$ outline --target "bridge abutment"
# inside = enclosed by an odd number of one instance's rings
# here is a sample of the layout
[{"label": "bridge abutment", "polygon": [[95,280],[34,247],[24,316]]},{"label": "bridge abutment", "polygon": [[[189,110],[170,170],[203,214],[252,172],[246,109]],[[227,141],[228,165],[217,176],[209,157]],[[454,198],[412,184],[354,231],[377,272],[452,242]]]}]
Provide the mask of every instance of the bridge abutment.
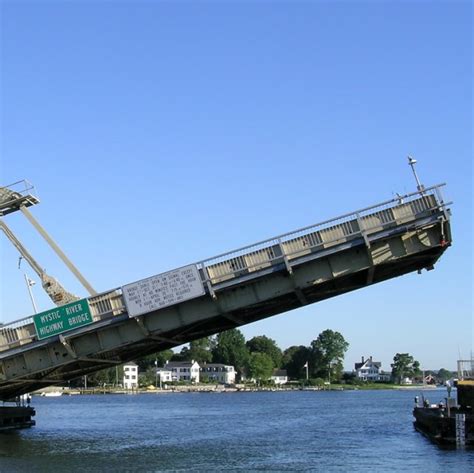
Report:
[{"label": "bridge abutment", "polygon": [[35,425],[36,421],[32,419],[36,413],[34,408],[29,406],[2,406],[0,409],[0,432],[3,431],[19,429],[29,428]]}]

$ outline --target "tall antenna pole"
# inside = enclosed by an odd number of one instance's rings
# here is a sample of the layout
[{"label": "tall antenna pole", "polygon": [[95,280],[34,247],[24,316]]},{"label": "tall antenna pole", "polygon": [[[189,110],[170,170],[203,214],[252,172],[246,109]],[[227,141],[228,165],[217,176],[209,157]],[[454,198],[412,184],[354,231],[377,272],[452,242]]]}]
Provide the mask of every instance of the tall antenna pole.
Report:
[{"label": "tall antenna pole", "polygon": [[424,190],[424,186],[422,185],[416,172],[415,165],[417,162],[418,161],[410,156],[408,156],[408,162],[410,166],[412,169],[415,179],[417,183],[417,188],[420,193],[422,193]]}]

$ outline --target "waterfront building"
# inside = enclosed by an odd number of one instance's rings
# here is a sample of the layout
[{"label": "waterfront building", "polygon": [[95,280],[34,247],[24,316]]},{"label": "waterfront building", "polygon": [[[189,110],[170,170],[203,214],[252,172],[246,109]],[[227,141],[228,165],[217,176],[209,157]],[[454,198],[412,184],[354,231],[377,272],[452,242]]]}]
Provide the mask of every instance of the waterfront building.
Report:
[{"label": "waterfront building", "polygon": [[202,381],[207,380],[222,384],[235,384],[236,372],[234,366],[216,363],[208,363],[210,364],[205,364],[201,367],[201,371]]},{"label": "waterfront building", "polygon": [[157,379],[159,379],[161,383],[164,383],[173,381],[172,375],[173,375],[172,371],[168,369],[162,368],[158,368],[157,367],[156,372]]},{"label": "waterfront building", "polygon": [[164,369],[171,371],[172,381],[188,381],[192,382],[199,383],[200,379],[200,365],[196,361],[193,360],[189,361],[176,361],[166,362]]},{"label": "waterfront building", "polygon": [[123,368],[124,372],[123,377],[123,385],[124,389],[131,390],[138,388],[138,365],[133,362],[130,362],[125,364]]},{"label": "waterfront building", "polygon": [[437,384],[437,379],[431,374],[429,374],[423,377],[423,382],[424,384],[435,385]]},{"label": "waterfront building", "polygon": [[277,369],[275,369],[272,374],[271,379],[275,384],[276,385],[282,385],[287,383],[288,379],[287,370]]},{"label": "waterfront building", "polygon": [[382,363],[374,361],[371,355],[366,361],[363,356],[360,363],[355,363],[355,368],[356,376],[359,380],[373,382],[382,382],[390,381],[391,377],[390,373],[386,373],[381,369]]}]

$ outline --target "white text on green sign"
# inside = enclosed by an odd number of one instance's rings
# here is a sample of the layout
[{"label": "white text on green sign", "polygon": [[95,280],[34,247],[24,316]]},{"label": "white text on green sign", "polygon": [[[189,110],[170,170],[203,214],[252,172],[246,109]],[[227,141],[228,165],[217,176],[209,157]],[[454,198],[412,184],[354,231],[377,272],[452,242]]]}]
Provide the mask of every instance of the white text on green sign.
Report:
[{"label": "white text on green sign", "polygon": [[56,308],[48,311],[33,315],[36,331],[39,339],[43,339],[52,336],[92,323],[93,321],[87,299],[83,299]]}]

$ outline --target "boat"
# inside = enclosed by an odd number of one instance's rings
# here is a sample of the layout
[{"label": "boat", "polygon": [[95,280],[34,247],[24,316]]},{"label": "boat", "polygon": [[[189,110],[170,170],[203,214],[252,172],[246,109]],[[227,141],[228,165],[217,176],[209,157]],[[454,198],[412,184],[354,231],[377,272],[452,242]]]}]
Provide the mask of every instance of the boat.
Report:
[{"label": "boat", "polygon": [[61,391],[51,391],[47,392],[42,392],[41,395],[43,397],[58,397],[63,395],[63,392]]},{"label": "boat", "polygon": [[[423,399],[420,406],[419,398],[415,396],[415,406],[413,412],[415,429],[427,437],[434,442],[440,444],[454,446],[459,448],[468,447],[474,447],[474,360],[460,360],[458,363],[458,370],[461,374],[456,384],[457,398],[451,397],[451,387],[449,382],[447,386],[447,396],[444,401],[437,404],[430,404],[427,399]],[[471,370],[459,370],[460,363],[471,363]]]}]

